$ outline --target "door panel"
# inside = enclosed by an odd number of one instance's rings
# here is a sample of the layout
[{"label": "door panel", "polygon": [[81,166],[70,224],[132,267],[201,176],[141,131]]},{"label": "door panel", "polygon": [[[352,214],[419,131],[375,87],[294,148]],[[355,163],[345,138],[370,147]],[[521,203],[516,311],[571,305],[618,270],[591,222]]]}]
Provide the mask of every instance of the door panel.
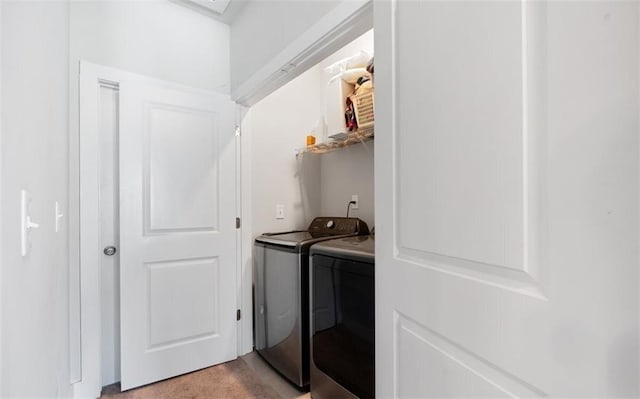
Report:
[{"label": "door panel", "polygon": [[637,394],[638,351],[620,349],[633,347],[638,338],[637,270],[638,210],[638,3],[609,2],[390,2],[375,2],[376,86],[376,188],[376,293],[376,392],[382,397],[612,396]]},{"label": "door panel", "polygon": [[[147,229],[150,234],[166,231],[180,231],[184,232],[204,230],[217,231],[219,207],[217,197],[219,168],[217,135],[211,133],[216,131],[216,113],[172,107],[156,104],[148,104],[149,127],[147,137],[148,158],[145,167],[146,182],[148,189],[148,203],[145,208],[150,212]],[[176,204],[182,204],[181,209],[176,213]]]},{"label": "door panel", "polygon": [[[216,257],[207,259],[146,263],[149,294],[149,348],[155,350],[172,345],[179,345],[190,341],[215,337],[219,331],[219,308],[217,292],[219,292],[219,269]],[[198,304],[209,304],[209,306],[198,306]]]},{"label": "door panel", "polygon": [[122,389],[127,389],[230,360],[236,357],[235,186],[235,141],[232,104],[225,96],[158,83],[128,81],[121,84],[121,250],[122,356]]},{"label": "door panel", "polygon": [[510,397],[528,397],[545,396],[544,392],[540,391],[473,353],[459,347],[453,342],[428,329],[403,315],[399,315],[395,324],[396,342],[395,349],[398,366],[397,397],[489,397],[493,398]]},{"label": "door panel", "polygon": [[[424,101],[416,101],[410,96],[397,96],[397,130],[402,131],[419,128],[422,134],[399,138],[396,177],[398,184],[398,244],[403,248],[426,257],[445,256],[457,260],[522,270],[524,263],[524,212],[523,184],[524,162],[523,143],[526,139],[524,87],[523,48],[526,44],[522,35],[521,4],[517,2],[489,3],[405,2],[398,9],[397,44],[398,68],[405,72],[396,81],[398,93],[405,93],[415,88],[414,76],[421,76],[421,84],[430,91]],[[408,57],[415,51],[413,38],[417,30],[421,31],[420,48],[429,49],[429,57]],[[418,172],[413,168],[425,159],[427,163]],[[421,112],[426,108],[438,112]],[[422,193],[426,183],[428,192]]]}]

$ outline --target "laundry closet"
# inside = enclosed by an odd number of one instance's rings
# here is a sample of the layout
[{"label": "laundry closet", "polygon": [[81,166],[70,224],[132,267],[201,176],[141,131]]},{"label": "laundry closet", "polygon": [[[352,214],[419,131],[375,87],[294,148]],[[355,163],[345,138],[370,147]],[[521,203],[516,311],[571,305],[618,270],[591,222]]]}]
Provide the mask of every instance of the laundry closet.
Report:
[{"label": "laundry closet", "polygon": [[252,237],[255,241],[252,251],[253,277],[252,282],[254,349],[267,363],[299,389],[310,389],[313,398],[375,396],[374,238],[370,233],[374,226],[374,82],[373,31],[368,31],[253,106],[245,118],[242,134],[250,133],[250,153]]},{"label": "laundry closet", "polygon": [[[245,155],[250,157],[251,201],[251,228],[254,237],[262,233],[306,228],[315,216],[346,216],[348,203],[357,195],[357,204],[350,206],[349,215],[364,220],[372,229],[375,225],[374,206],[374,151],[373,128],[371,124],[363,129],[363,139],[350,140],[352,145],[336,145],[332,148],[326,149],[320,144],[335,141],[328,136],[350,132],[344,123],[344,106],[342,102],[354,85],[341,84],[340,67],[334,64],[352,57],[373,56],[373,31],[370,30],[251,107],[243,121],[243,134],[250,134],[250,148],[243,148]],[[307,136],[314,136],[317,144],[313,147],[307,148]]]}]

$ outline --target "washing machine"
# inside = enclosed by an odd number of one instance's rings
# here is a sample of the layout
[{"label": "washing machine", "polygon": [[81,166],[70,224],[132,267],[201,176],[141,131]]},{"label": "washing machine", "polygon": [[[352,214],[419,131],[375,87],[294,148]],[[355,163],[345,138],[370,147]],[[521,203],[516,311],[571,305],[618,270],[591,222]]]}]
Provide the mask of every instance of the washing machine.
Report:
[{"label": "washing machine", "polygon": [[299,387],[307,387],[309,382],[309,249],[313,244],[337,238],[370,234],[366,223],[357,218],[331,217],[317,217],[312,221],[307,230],[264,234],[256,238],[254,245],[254,318],[255,348],[258,354],[282,375]]},{"label": "washing machine", "polygon": [[310,391],[313,399],[346,398],[375,398],[375,291],[374,287],[375,267],[375,241],[373,236],[358,236],[317,243],[310,248],[311,274],[310,278],[311,296],[311,317],[310,322],[311,340]]}]

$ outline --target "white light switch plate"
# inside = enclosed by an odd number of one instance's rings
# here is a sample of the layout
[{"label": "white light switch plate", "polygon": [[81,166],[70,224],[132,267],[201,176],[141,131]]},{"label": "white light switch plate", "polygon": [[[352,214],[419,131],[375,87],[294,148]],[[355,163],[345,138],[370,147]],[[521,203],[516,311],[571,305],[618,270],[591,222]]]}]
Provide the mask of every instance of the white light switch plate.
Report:
[{"label": "white light switch plate", "polygon": [[31,220],[30,211],[31,213],[31,200],[32,202],[31,194],[25,190],[21,190],[21,253],[22,257],[27,256],[31,246],[31,230],[40,227],[39,225]]},{"label": "white light switch plate", "polygon": [[61,211],[61,207],[58,201],[56,201],[55,204],[55,232],[58,233],[60,229],[61,220],[64,215],[63,215]]},{"label": "white light switch plate", "polygon": [[283,219],[285,218],[284,211],[284,205],[280,204],[276,205],[276,219]]}]

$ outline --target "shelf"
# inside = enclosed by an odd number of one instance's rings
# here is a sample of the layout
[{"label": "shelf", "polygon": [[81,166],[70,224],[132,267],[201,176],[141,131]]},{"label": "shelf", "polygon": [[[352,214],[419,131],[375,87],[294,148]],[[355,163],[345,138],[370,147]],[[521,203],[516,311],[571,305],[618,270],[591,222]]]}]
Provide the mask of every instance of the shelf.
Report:
[{"label": "shelf", "polygon": [[342,148],[372,140],[374,139],[374,131],[373,126],[369,128],[359,129],[358,131],[349,133],[346,139],[338,141],[333,141],[300,148],[296,150],[296,156],[308,153],[313,153],[320,154],[330,152]]}]

